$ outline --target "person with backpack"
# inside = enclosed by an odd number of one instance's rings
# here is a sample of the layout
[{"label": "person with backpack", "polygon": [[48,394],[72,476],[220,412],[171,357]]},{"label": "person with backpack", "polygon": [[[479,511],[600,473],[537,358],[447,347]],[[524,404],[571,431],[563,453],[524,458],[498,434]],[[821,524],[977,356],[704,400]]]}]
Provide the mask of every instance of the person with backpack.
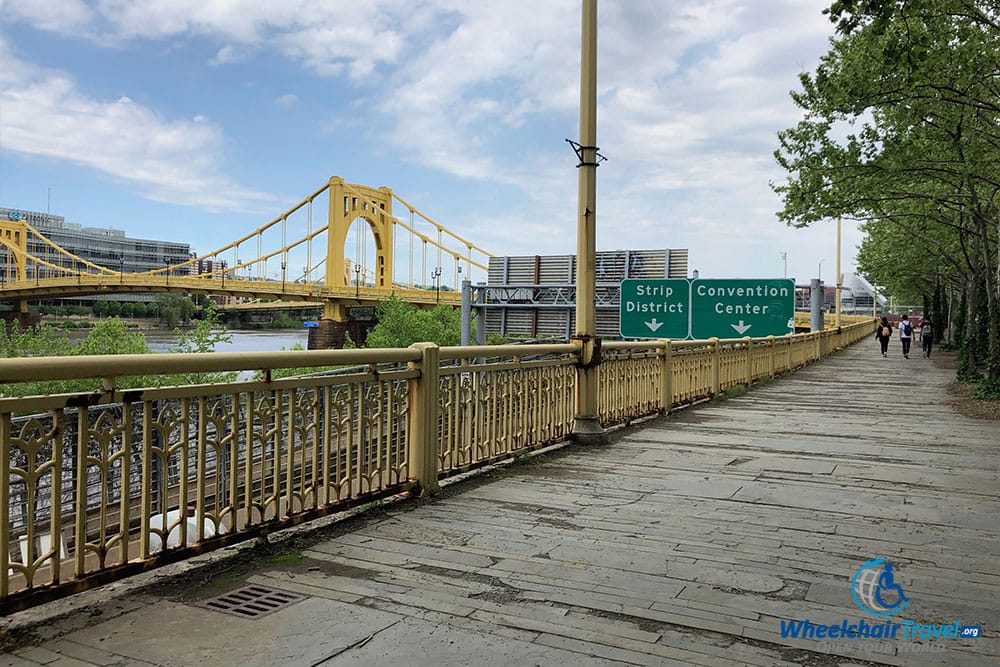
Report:
[{"label": "person with backpack", "polygon": [[900,338],[902,345],[904,358],[908,359],[913,330],[912,325],[908,318],[908,315],[904,314],[901,319],[899,326]]},{"label": "person with backpack", "polygon": [[887,357],[887,350],[889,342],[892,336],[892,327],[887,318],[883,316],[880,323],[877,328],[876,337],[880,344],[882,357]]},{"label": "person with backpack", "polygon": [[933,332],[931,318],[923,318],[921,326],[921,338],[924,357],[929,358],[933,340]]}]

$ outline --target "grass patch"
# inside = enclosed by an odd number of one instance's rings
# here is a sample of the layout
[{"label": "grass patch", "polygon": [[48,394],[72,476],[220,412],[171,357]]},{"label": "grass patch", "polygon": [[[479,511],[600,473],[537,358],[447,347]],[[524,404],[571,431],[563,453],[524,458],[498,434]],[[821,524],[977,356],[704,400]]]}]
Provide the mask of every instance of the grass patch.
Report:
[{"label": "grass patch", "polygon": [[281,553],[274,556],[269,559],[269,562],[273,564],[290,564],[299,562],[305,558],[300,552],[289,552],[287,553]]},{"label": "grass patch", "polygon": [[746,385],[740,384],[728,388],[712,397],[712,401],[722,401],[737,397],[747,393],[749,388]]}]

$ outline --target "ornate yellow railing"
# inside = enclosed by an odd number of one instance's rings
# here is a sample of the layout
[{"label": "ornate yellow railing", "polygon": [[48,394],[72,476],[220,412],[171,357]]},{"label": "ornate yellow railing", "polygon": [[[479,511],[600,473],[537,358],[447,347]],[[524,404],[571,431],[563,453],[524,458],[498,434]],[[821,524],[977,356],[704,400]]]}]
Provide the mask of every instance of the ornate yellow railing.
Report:
[{"label": "ornate yellow railing", "polygon": [[[445,348],[423,343],[403,349],[185,355],[130,355],[97,357],[0,359],[2,382],[101,378],[102,391],[0,399],[0,496],[0,601],[0,610],[12,611],[310,519],[403,492],[436,492],[439,479],[568,438],[574,421],[576,344]],[[599,372],[601,417],[606,425],[625,423],[802,365],[874,331],[874,321],[834,331],[777,338],[672,342],[606,343]],[[258,372],[256,381],[119,390],[115,383],[121,377],[238,370]],[[361,365],[343,373],[272,379],[272,371],[283,368]]]},{"label": "ornate yellow railing", "polygon": [[874,333],[875,321],[870,318],[841,328],[811,333],[766,338],[712,339],[705,341],[680,341],[610,342],[603,344],[604,358],[600,368],[599,393],[602,423],[606,426],[628,422],[641,417],[668,412],[674,407],[706,399],[737,385],[745,385],[799,367]]}]

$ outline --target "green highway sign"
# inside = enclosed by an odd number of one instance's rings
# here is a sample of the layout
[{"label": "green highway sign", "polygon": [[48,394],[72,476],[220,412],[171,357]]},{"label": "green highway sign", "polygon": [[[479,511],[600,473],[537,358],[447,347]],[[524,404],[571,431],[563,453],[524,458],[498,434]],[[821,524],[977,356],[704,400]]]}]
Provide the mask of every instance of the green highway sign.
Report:
[{"label": "green highway sign", "polygon": [[747,336],[756,337],[784,335],[794,331],[794,301],[795,285],[793,279],[696,279],[691,281],[691,338],[702,339],[713,337],[728,338]]},{"label": "green highway sign", "polygon": [[626,279],[621,282],[620,315],[620,335],[625,338],[687,338],[689,334],[689,281],[685,279]]}]

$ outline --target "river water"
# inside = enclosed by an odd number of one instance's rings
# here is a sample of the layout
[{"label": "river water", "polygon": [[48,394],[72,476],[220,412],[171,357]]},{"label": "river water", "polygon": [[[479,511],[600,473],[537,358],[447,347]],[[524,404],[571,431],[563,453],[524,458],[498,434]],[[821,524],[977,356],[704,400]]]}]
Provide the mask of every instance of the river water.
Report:
[{"label": "river water", "polygon": [[[218,343],[214,350],[218,352],[254,352],[279,351],[292,348],[297,344],[306,350],[308,341],[308,329],[276,329],[259,331],[230,330],[231,343]],[[162,331],[143,331],[147,343],[152,352],[159,353],[168,352],[177,345],[177,336],[171,333]],[[87,330],[73,330],[68,334],[74,342],[87,336]]]},{"label": "river water", "polygon": [[[229,330],[232,340],[228,343],[220,343],[215,346],[215,352],[252,352],[279,351],[283,349],[290,349],[297,344],[306,350],[308,341],[308,331],[304,329],[283,329],[279,330],[253,331]],[[144,332],[147,343],[153,352],[169,352],[177,343],[177,336],[164,332]]]}]

